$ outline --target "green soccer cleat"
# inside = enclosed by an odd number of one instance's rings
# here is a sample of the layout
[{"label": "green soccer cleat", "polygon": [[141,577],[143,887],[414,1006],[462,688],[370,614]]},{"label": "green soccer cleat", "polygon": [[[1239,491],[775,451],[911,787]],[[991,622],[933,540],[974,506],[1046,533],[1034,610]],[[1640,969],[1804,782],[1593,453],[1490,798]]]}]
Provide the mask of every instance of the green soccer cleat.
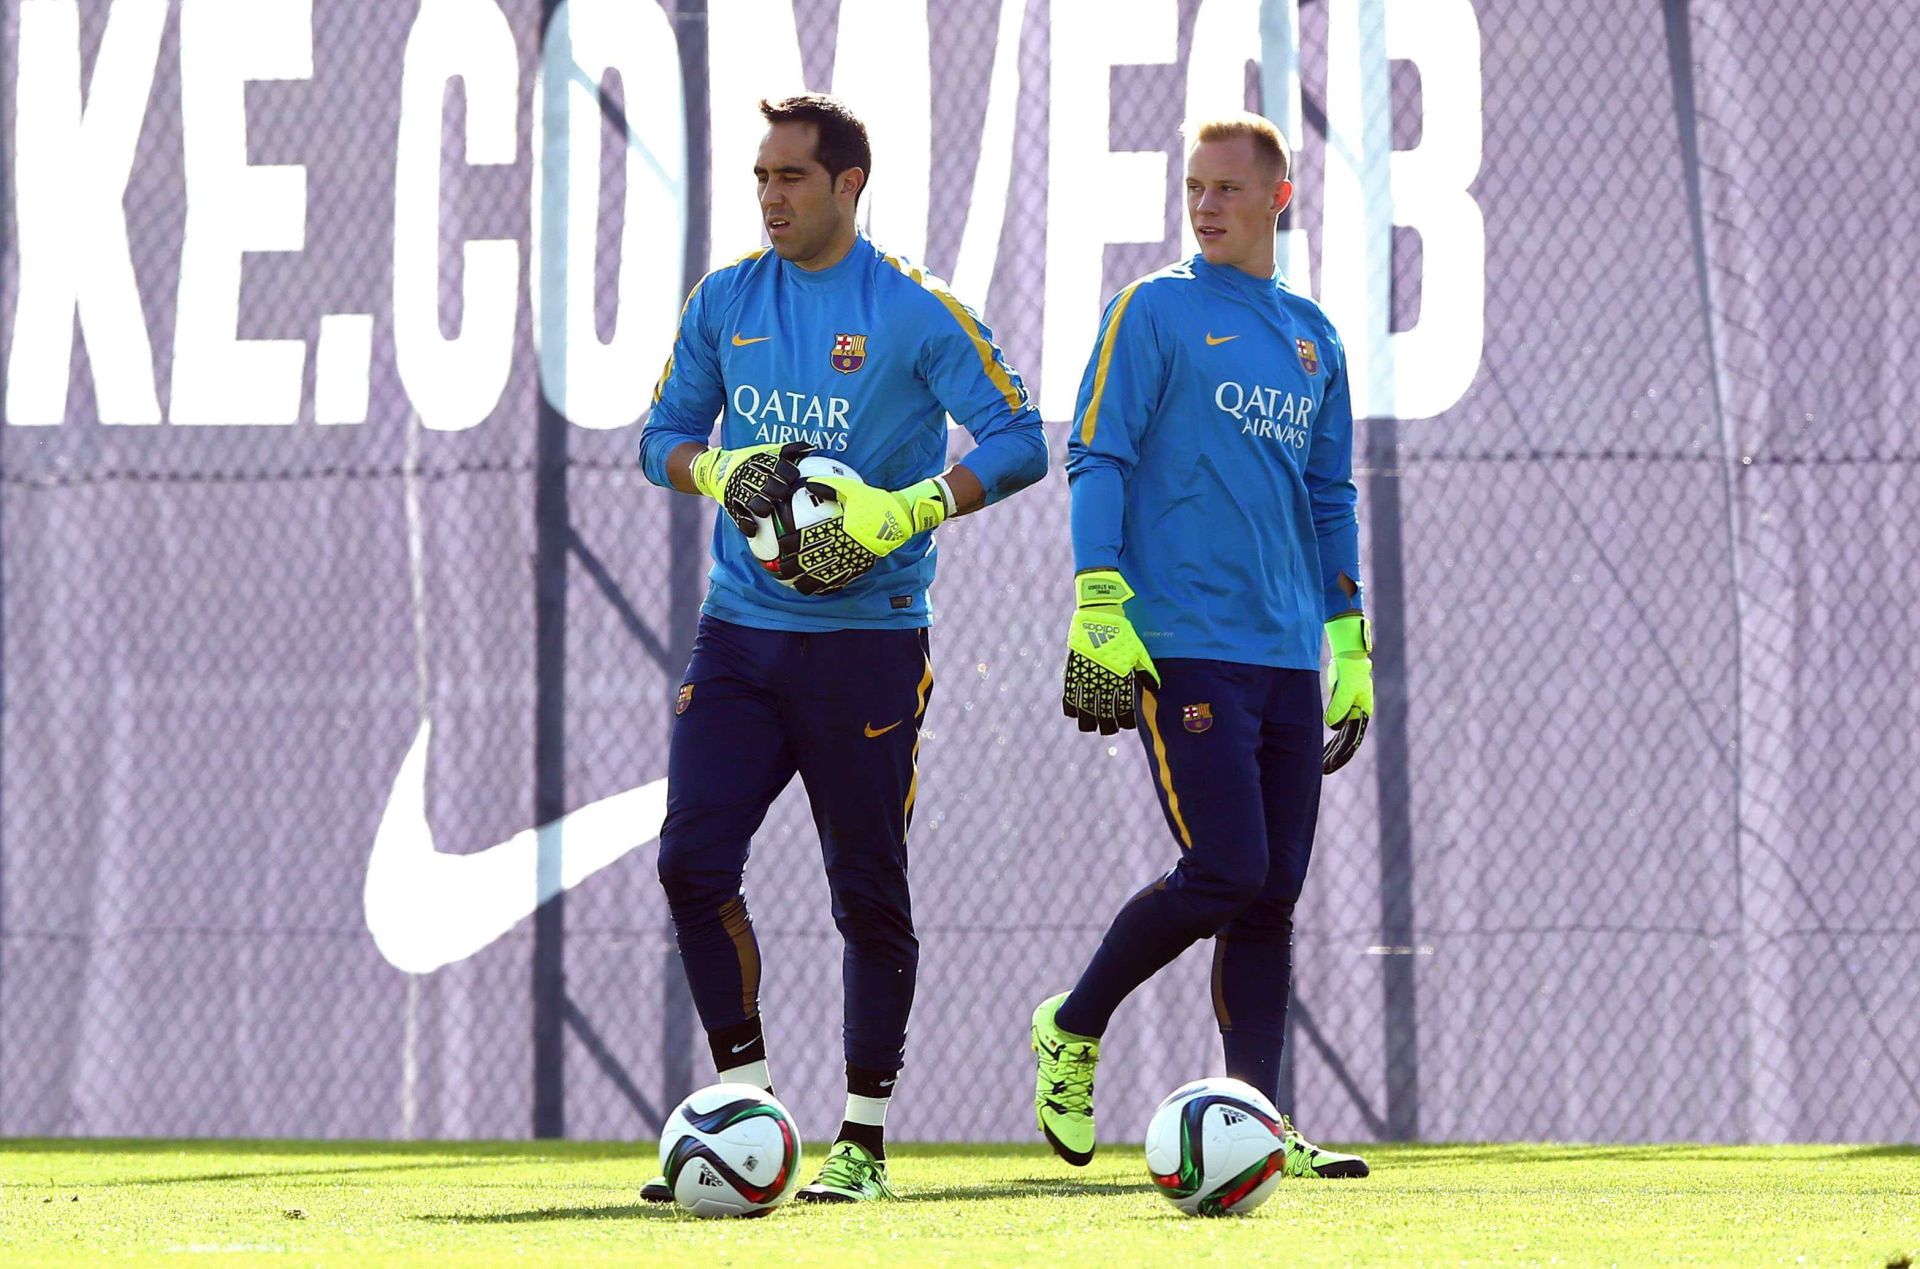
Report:
[{"label": "green soccer cleat", "polygon": [[639,1191],[639,1196],[642,1202],[668,1204],[675,1202],[675,1195],[663,1176],[657,1176],[644,1184]]},{"label": "green soccer cleat", "polygon": [[1369,1166],[1360,1157],[1327,1150],[1314,1145],[1298,1133],[1287,1116],[1283,1114],[1281,1120],[1285,1152],[1284,1175],[1288,1177],[1302,1177],[1320,1179],[1364,1178],[1369,1175]]},{"label": "green soccer cleat", "polygon": [[800,1201],[818,1203],[843,1203],[896,1198],[888,1183],[885,1159],[877,1159],[865,1147],[851,1141],[839,1141],[832,1146],[821,1172],[815,1181],[799,1190],[797,1196]]},{"label": "green soccer cleat", "polygon": [[1099,1040],[1062,1031],[1054,1022],[1055,1013],[1068,994],[1062,993],[1039,1004],[1032,1017],[1031,1046],[1038,1063],[1035,1093],[1036,1122],[1056,1154],[1074,1166],[1084,1166],[1091,1161],[1097,1146],[1093,1103],[1094,1081],[1100,1046]]}]

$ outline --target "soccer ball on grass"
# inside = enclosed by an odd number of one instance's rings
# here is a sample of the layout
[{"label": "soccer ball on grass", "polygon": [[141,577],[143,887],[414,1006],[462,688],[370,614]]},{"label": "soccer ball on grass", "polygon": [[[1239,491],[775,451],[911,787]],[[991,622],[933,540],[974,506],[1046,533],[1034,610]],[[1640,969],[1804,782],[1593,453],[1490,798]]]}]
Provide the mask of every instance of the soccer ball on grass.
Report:
[{"label": "soccer ball on grass", "polygon": [[1157,1191],[1188,1215],[1215,1216],[1250,1212],[1266,1200],[1283,1177],[1285,1150],[1279,1112],[1261,1093],[1240,1080],[1212,1078],[1188,1083],[1166,1097],[1150,1121],[1145,1144],[1148,1167]]},{"label": "soccer ball on grass", "polygon": [[700,1217],[759,1216],[789,1200],[797,1188],[801,1157],[800,1137],[789,1112],[774,1096],[749,1084],[727,1083],[701,1088],[680,1103],[666,1119],[659,1150],[660,1169],[678,1205]]}]

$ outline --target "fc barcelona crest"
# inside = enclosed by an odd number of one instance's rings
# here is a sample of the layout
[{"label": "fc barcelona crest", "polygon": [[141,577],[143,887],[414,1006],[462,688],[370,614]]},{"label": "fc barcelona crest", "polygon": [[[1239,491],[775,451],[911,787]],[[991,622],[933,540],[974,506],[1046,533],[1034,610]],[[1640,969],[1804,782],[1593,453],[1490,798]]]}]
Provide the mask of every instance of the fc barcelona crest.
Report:
[{"label": "fc barcelona crest", "polygon": [[1196,734],[1203,733],[1210,729],[1214,721],[1210,703],[1189,704],[1183,708],[1183,725],[1188,732]]},{"label": "fc barcelona crest", "polygon": [[866,358],[866,348],[867,336],[863,334],[848,334],[842,333],[835,336],[830,362],[834,369],[843,373],[853,373],[862,367]]},{"label": "fc barcelona crest", "polygon": [[675,715],[685,714],[690,705],[694,689],[694,684],[688,683],[680,686],[675,706]]},{"label": "fc barcelona crest", "polygon": [[1313,375],[1317,373],[1319,368],[1319,360],[1316,342],[1303,338],[1297,338],[1295,342],[1299,360],[1303,368],[1308,375]]}]

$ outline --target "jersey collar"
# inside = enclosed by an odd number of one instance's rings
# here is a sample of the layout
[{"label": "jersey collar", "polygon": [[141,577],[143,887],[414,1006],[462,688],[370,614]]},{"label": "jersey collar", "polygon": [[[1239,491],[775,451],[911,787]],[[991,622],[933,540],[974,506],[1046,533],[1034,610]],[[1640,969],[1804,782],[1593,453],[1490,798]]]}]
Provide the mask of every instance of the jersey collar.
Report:
[{"label": "jersey collar", "polygon": [[832,289],[857,276],[875,256],[876,250],[865,235],[857,233],[853,244],[844,258],[827,269],[815,271],[804,269],[784,259],[779,260],[783,278],[797,286],[807,289]]},{"label": "jersey collar", "polygon": [[1285,283],[1277,268],[1271,276],[1263,279],[1249,274],[1238,268],[1214,266],[1207,262],[1202,254],[1197,253],[1190,259],[1189,264],[1196,276],[1236,291],[1251,295],[1261,295],[1285,288]]}]

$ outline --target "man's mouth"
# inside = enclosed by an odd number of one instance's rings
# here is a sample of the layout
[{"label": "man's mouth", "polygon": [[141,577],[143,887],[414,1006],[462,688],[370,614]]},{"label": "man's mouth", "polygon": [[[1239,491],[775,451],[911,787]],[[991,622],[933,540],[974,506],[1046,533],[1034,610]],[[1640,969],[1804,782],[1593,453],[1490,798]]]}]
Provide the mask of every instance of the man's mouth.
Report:
[{"label": "man's mouth", "polygon": [[769,233],[775,235],[785,232],[790,226],[790,221],[782,217],[771,217],[765,222]]},{"label": "man's mouth", "polygon": [[1224,235],[1224,229],[1216,226],[1198,226],[1195,231],[1197,238],[1204,240],[1211,240]]}]

